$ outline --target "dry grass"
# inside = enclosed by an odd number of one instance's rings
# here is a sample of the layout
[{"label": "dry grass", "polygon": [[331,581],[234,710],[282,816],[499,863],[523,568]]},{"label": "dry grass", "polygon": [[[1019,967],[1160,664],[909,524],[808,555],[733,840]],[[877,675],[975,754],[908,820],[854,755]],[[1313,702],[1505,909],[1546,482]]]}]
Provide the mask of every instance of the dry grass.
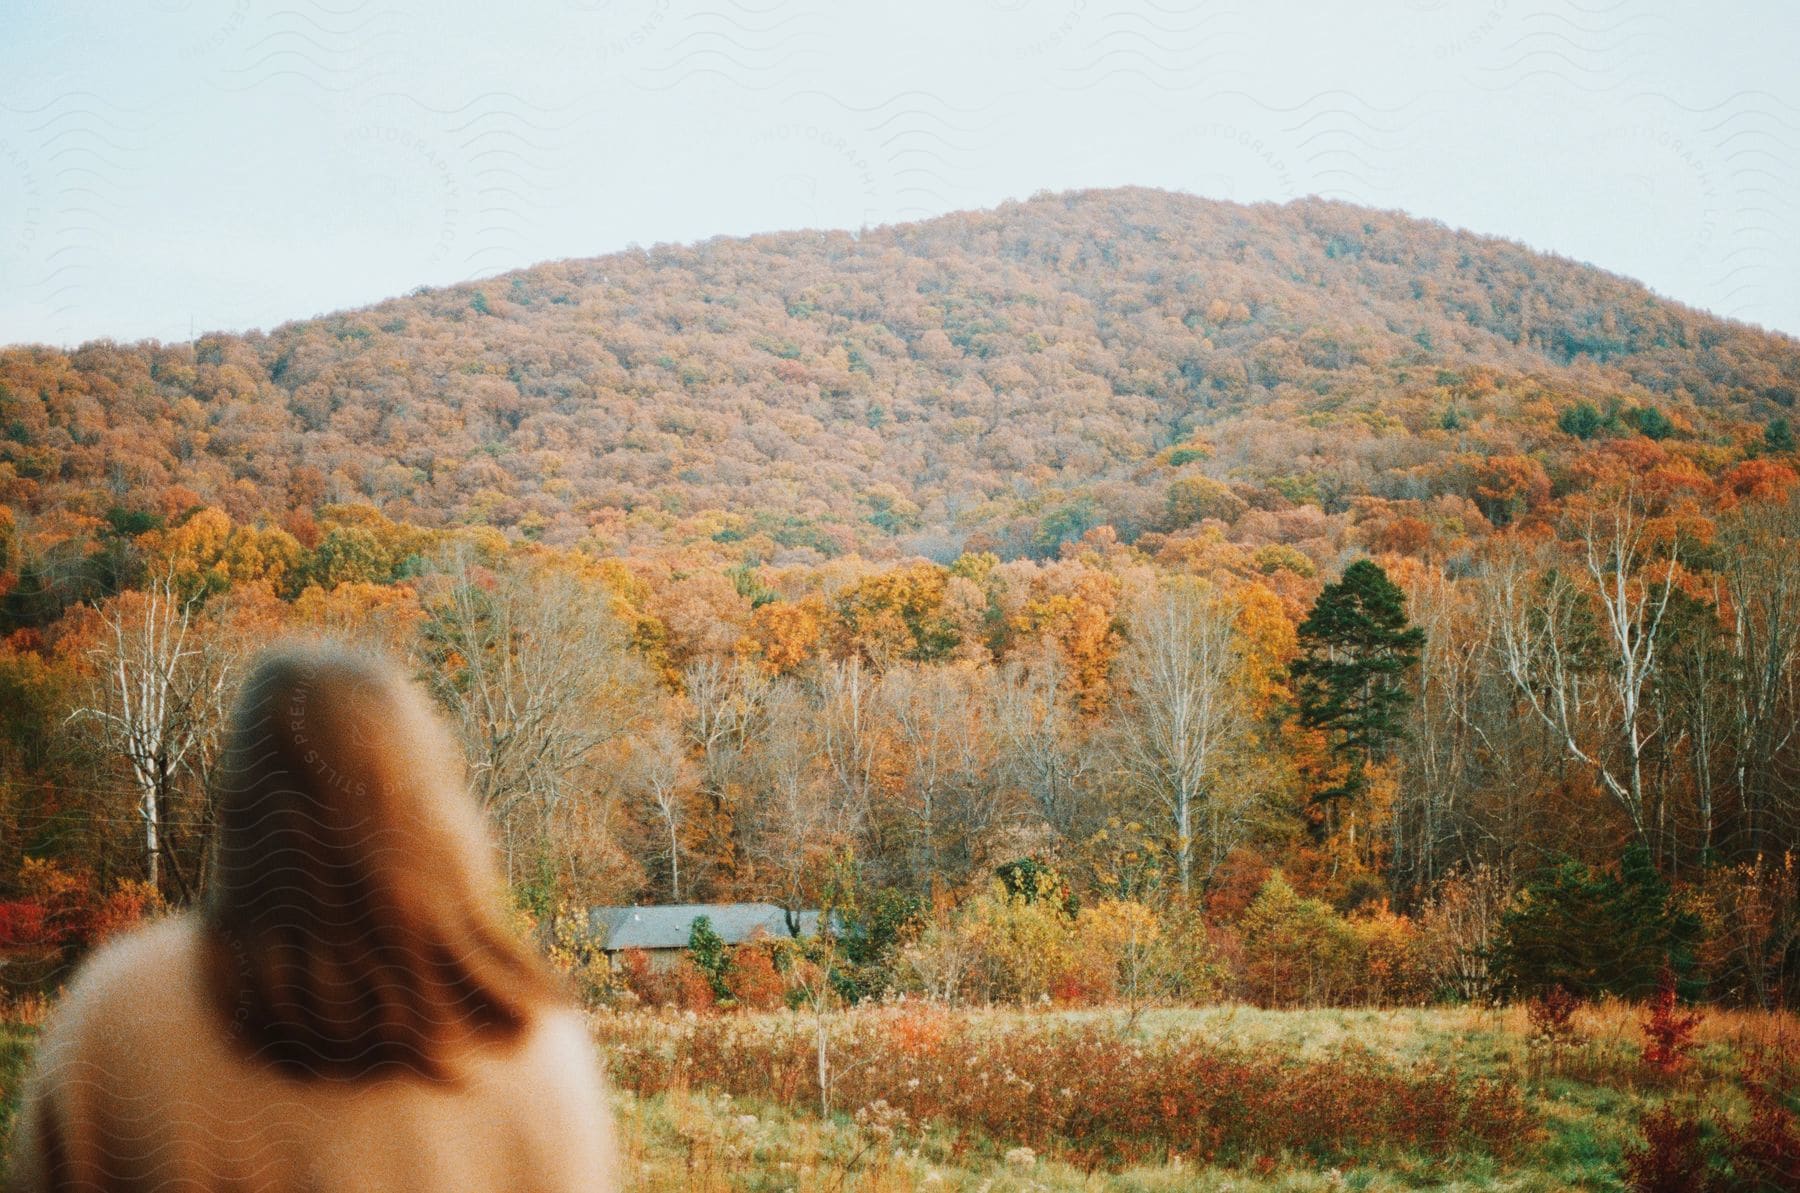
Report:
[{"label": "dry grass", "polygon": [[[845,1113],[823,1122],[814,1112],[743,1094],[728,1103],[698,1080],[662,1095],[627,1099],[644,1150],[638,1162],[646,1189],[683,1189],[687,1170],[671,1158],[697,1156],[698,1187],[726,1189],[891,1188],[1113,1190],[1235,1189],[1239,1191],[1432,1188],[1537,1191],[1622,1188],[1622,1156],[1636,1142],[1639,1116],[1667,1103],[1716,1123],[1743,1122],[1747,1108],[1739,1078],[1746,1068],[1774,1074],[1778,1086],[1800,1095],[1796,1017],[1732,1011],[1708,1012],[1693,1063],[1672,1078],[1647,1071],[1640,1059],[1642,1007],[1606,1002],[1576,1014],[1574,1043],[1552,1051],[1532,1044],[1524,1008],[1277,1011],[1227,1007],[1152,1012],[1137,1027],[1143,1043],[1166,1035],[1315,1062],[1363,1048],[1388,1065],[1450,1067],[1467,1076],[1517,1081],[1534,1130],[1525,1146],[1499,1156],[1479,1147],[1449,1155],[1399,1147],[1323,1159],[1301,1152],[1239,1157],[1225,1164],[1107,1162],[1092,1172],[1042,1156],[1023,1167],[1006,1164],[1005,1153],[1018,1140],[962,1124],[920,1123],[865,1151],[866,1130]],[[1046,1023],[1123,1030],[1122,1013],[973,1011],[960,1015],[972,1030],[1001,1037]],[[719,1162],[722,1106],[733,1116],[753,1113],[766,1140],[759,1149]],[[743,1031],[742,1021],[718,1030]]]},{"label": "dry grass", "polygon": [[[1460,1191],[1492,1187],[1482,1179],[1432,1179],[1426,1170],[1409,1173],[1356,1169],[1279,1168],[1270,1173],[1178,1163],[1092,1172],[1043,1158],[1005,1155],[949,1157],[953,1142],[936,1136],[898,1144],[849,1122],[789,1114],[755,1100],[746,1101],[715,1094],[676,1092],[644,1098],[625,1093],[618,1095],[621,1139],[630,1188],[647,1193],[738,1193],[742,1191],[793,1190],[797,1193],[893,1193],[903,1190],[935,1190],[980,1193],[1182,1193],[1199,1189],[1249,1193],[1321,1193],[1351,1189],[1382,1193],[1426,1187]],[[1527,1179],[1508,1184],[1509,1189],[1542,1193],[1564,1186]]]},{"label": "dry grass", "polygon": [[[621,1090],[618,1117],[630,1188],[651,1191],[867,1191],[930,1190],[1158,1193],[1197,1189],[1260,1193],[1342,1190],[1504,1189],[1518,1193],[1622,1189],[1622,1154],[1634,1141],[1640,1115],[1666,1103],[1717,1122],[1742,1121],[1746,1110],[1738,1075],[1746,1065],[1759,1066],[1794,1097],[1800,1093],[1800,1021],[1794,1016],[1711,1010],[1698,1031],[1695,1063],[1672,1080],[1657,1079],[1639,1064],[1641,1008],[1610,1002],[1584,1008],[1576,1014],[1577,1041],[1558,1056],[1530,1045],[1524,1009],[1265,1011],[1241,1007],[1159,1011],[1146,1015],[1138,1038],[1187,1037],[1238,1048],[1268,1049],[1298,1061],[1327,1059],[1354,1045],[1393,1065],[1438,1064],[1475,1076],[1517,1079],[1537,1133],[1522,1149],[1501,1158],[1478,1151],[1436,1156],[1405,1150],[1321,1160],[1291,1153],[1208,1167],[1187,1163],[1109,1163],[1090,1171],[1050,1156],[1018,1154],[1015,1141],[956,1124],[903,1124],[853,1105],[825,1119],[806,1107],[777,1105],[765,1092],[732,1096],[694,1081],[645,1097]],[[1102,1012],[1040,1013],[989,1011],[961,1014],[972,1030],[999,1035],[1049,1024],[1122,1028],[1123,1014]],[[34,1028],[0,1021],[0,1131],[29,1055]],[[20,1008],[30,1020],[42,1019],[42,1006]]]},{"label": "dry grass", "polygon": [[[1529,1116],[1515,1082],[1503,1074],[1465,1075],[1433,1061],[1393,1063],[1352,1040],[1316,1056],[1272,1040],[1221,1040],[1201,1032],[1164,1029],[1140,1035],[1087,1015],[972,1016],[917,1003],[860,1008],[832,1020],[828,1047],[831,1107],[877,1118],[892,1131],[958,1131],[1009,1147],[1025,1147],[1089,1168],[1171,1160],[1258,1162],[1295,1154],[1333,1163],[1359,1156],[1511,1154],[1531,1135]],[[640,1094],[704,1088],[808,1110],[821,1104],[814,1020],[789,1014],[719,1018],[625,1014],[596,1016],[595,1027],[619,1084]]]}]

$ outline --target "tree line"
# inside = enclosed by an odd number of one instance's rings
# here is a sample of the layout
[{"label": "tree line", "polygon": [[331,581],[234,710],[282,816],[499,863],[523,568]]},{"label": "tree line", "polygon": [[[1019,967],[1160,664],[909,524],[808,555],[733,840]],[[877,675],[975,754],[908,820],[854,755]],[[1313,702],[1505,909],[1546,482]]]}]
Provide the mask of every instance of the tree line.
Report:
[{"label": "tree line", "polygon": [[1335,571],[1228,541],[1217,523],[1181,553],[1151,553],[1096,527],[1046,561],[967,552],[953,561],[710,568],[513,543],[488,530],[414,528],[362,506],[326,507],[312,548],[205,507],[159,527],[120,526],[104,543],[121,587],[10,635],[1,649],[4,944],[75,948],[122,917],[203,894],[211,823],[206,789],[225,709],[249,652],[280,632],[326,632],[372,643],[409,661],[460,731],[474,794],[495,826],[509,885],[534,915],[600,903],[759,899],[796,911],[853,891],[889,974],[904,956],[923,974],[966,947],[971,915],[1006,922],[1026,896],[995,876],[1038,866],[1068,888],[1065,931],[1098,906],[1129,928],[1133,905],[1185,917],[1158,937],[1313,943],[1366,969],[1388,920],[1437,925],[1464,945],[1434,969],[1433,992],[1472,995],[1501,985],[1642,993],[1664,963],[1677,967],[1688,992],[1766,1005],[1783,999],[1800,931],[1794,871],[1800,617],[1800,497],[1791,470],[1768,462],[1741,493],[1680,475],[1618,473],[1464,556],[1357,551]]}]

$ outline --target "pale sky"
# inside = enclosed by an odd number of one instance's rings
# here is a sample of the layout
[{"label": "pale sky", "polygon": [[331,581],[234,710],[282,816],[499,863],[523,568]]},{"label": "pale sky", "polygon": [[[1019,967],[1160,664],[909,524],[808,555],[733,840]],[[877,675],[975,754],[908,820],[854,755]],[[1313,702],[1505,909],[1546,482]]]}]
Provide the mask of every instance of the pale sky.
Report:
[{"label": "pale sky", "polygon": [[1669,298],[1800,334],[1800,8],[1785,0],[1331,0],[975,0],[890,3],[766,0],[277,0],[0,0],[0,342],[156,338],[261,327],[535,263],[663,242],[803,227],[857,228],[984,206],[1046,190],[1139,183],[1243,201],[1325,194],[1508,237],[1640,279]]}]

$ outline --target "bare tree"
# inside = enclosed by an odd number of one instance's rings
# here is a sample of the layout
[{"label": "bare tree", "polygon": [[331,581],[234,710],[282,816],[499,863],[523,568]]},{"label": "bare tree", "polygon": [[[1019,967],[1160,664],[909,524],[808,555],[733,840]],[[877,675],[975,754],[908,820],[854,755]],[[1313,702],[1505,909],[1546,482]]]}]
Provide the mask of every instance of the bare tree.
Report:
[{"label": "bare tree", "polygon": [[976,932],[962,931],[951,908],[938,907],[933,909],[933,918],[899,956],[899,965],[904,973],[925,992],[927,998],[946,1005],[955,1005],[960,1002],[970,976],[980,966],[985,944]]},{"label": "bare tree", "polygon": [[1401,743],[1404,773],[1393,820],[1393,864],[1402,882],[1424,887],[1435,881],[1445,861],[1446,847],[1454,844],[1472,812],[1464,801],[1478,774],[1488,742],[1478,708],[1481,692],[1495,677],[1476,603],[1468,587],[1429,571],[1408,587],[1408,604],[1414,623],[1425,631],[1412,716],[1413,731]]},{"label": "bare tree", "polygon": [[[509,881],[517,877],[521,850],[554,848],[557,821],[573,798],[597,795],[609,780],[596,771],[599,758],[645,715],[652,685],[602,587],[567,570],[523,563],[488,572],[464,556],[452,559],[428,608],[427,654],[433,665],[429,680],[458,725],[469,761],[472,786],[502,835]],[[576,877],[574,858],[564,857],[572,880]]]},{"label": "bare tree", "polygon": [[1747,503],[1723,523],[1721,547],[1730,606],[1730,648],[1735,660],[1730,735],[1734,760],[1731,781],[1747,821],[1750,847],[1760,851],[1770,844],[1766,839],[1772,826],[1792,824],[1800,808],[1779,803],[1793,800],[1793,784],[1782,782],[1775,765],[1800,734],[1800,492],[1779,503]]},{"label": "bare tree", "polygon": [[[1733,706],[1739,694],[1739,679],[1717,604],[1676,592],[1668,616],[1669,639],[1658,685],[1652,694],[1656,716],[1670,726],[1660,734],[1665,740],[1663,762],[1672,765],[1678,753],[1686,756],[1698,823],[1698,860],[1703,867],[1712,859],[1718,822],[1719,771],[1731,761],[1726,751]],[[1658,825],[1673,833],[1684,819],[1669,815],[1669,800],[1656,799]]]},{"label": "bare tree", "polygon": [[[198,599],[182,596],[169,574],[153,578],[144,591],[123,593],[102,609],[103,639],[91,654],[97,675],[87,703],[73,712],[69,720],[92,725],[105,748],[125,759],[137,790],[137,812],[142,826],[146,876],[152,887],[160,884],[162,856],[175,860],[161,831],[184,775],[203,788],[225,718],[227,682],[233,669],[233,653],[221,635],[205,624]],[[171,865],[175,880],[185,896],[192,894],[178,864]]]},{"label": "bare tree", "polygon": [[1419,913],[1421,960],[1434,979],[1474,1004],[1485,1001],[1494,993],[1494,985],[1488,965],[1501,929],[1501,920],[1512,898],[1512,886],[1503,872],[1485,864],[1452,874],[1438,888]]},{"label": "bare tree", "polygon": [[745,663],[728,663],[710,655],[691,664],[682,672],[683,688],[688,698],[687,737],[698,752],[709,781],[726,782],[748,743],[771,682],[758,667]]},{"label": "bare tree", "polygon": [[1096,752],[1090,748],[1074,705],[1066,668],[1053,648],[1027,663],[1011,662],[994,688],[994,731],[998,745],[998,766],[1005,778],[1029,798],[1036,811],[1052,831],[1066,840],[1080,835],[1089,803],[1090,787],[1096,772]]},{"label": "bare tree", "polygon": [[674,730],[666,724],[658,724],[649,729],[634,745],[628,766],[627,785],[635,796],[645,802],[661,827],[660,838],[666,854],[671,902],[681,902],[681,860],[684,850],[682,832],[687,820],[687,806],[694,787],[694,768]]},{"label": "bare tree", "polygon": [[833,846],[844,843],[833,815],[825,766],[819,755],[814,706],[798,685],[789,679],[772,684],[764,704],[754,761],[753,792],[748,818],[747,848],[764,892],[786,911],[790,935],[799,933],[799,913],[813,893],[823,862]]},{"label": "bare tree", "polygon": [[1184,895],[1192,891],[1196,839],[1205,816],[1215,861],[1223,859],[1226,838],[1238,824],[1235,809],[1228,807],[1221,773],[1227,753],[1240,745],[1248,724],[1234,685],[1239,662],[1232,613],[1218,595],[1193,582],[1180,582],[1147,597],[1137,610],[1122,667],[1129,703],[1120,720],[1121,761],[1132,782],[1161,805],[1174,838],[1178,878]]},{"label": "bare tree", "polygon": [[835,834],[846,840],[854,840],[868,824],[884,750],[875,678],[859,657],[822,663],[815,673],[816,738],[832,789],[831,807]]},{"label": "bare tree", "polygon": [[1630,492],[1617,502],[1588,509],[1577,523],[1577,570],[1554,565],[1536,569],[1514,553],[1490,576],[1497,644],[1504,667],[1535,716],[1554,734],[1570,757],[1593,769],[1640,839],[1648,841],[1644,772],[1646,749],[1657,728],[1648,714],[1648,689],[1660,665],[1664,619],[1674,587],[1676,558],[1673,546],[1659,577],[1648,567],[1655,558],[1649,519]]},{"label": "bare tree", "polygon": [[954,885],[979,859],[985,839],[998,814],[993,784],[988,780],[991,757],[977,672],[966,667],[899,665],[882,674],[880,700],[892,727],[901,778],[895,797],[884,806],[898,831],[914,887],[934,893],[940,880]]},{"label": "bare tree", "polygon": [[770,686],[770,678],[758,667],[747,662],[730,663],[709,655],[690,664],[682,674],[687,710],[682,727],[699,765],[698,786],[708,803],[705,840],[697,848],[698,855],[733,876],[737,872],[739,841],[735,830],[740,811],[738,803],[747,757]]}]

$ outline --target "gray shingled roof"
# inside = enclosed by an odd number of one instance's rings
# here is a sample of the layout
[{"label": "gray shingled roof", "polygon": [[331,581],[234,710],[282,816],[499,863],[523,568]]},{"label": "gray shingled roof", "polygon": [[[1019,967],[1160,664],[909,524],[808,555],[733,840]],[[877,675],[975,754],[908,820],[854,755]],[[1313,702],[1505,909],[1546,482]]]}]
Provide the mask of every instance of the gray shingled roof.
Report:
[{"label": "gray shingled roof", "polygon": [[[790,937],[785,912],[779,906],[763,903],[734,903],[713,905],[701,904],[591,908],[589,915],[589,932],[603,941],[603,949],[610,951],[631,948],[656,949],[687,948],[694,919],[704,915],[727,944],[738,944],[750,938],[759,929],[770,938]],[[817,931],[819,912],[803,911],[798,914],[801,936],[811,936]]]}]

